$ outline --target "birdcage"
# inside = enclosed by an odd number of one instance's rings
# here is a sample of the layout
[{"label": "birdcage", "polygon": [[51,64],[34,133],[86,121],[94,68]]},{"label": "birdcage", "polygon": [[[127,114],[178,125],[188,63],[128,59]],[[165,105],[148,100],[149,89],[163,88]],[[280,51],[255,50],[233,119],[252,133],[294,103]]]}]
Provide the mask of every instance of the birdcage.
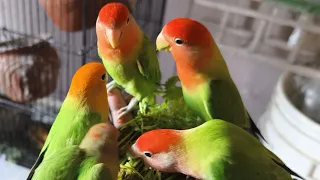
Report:
[{"label": "birdcage", "polygon": [[[95,24],[99,10],[105,4],[116,0],[97,0],[93,1],[83,0],[0,0],[0,132],[0,154],[5,154],[7,159],[29,168],[33,165],[44,142],[51,125],[68,90],[72,76],[80,66],[90,61],[101,61],[97,54]],[[161,28],[165,4],[165,0],[118,0],[128,6],[137,22],[147,35],[154,41]]]}]

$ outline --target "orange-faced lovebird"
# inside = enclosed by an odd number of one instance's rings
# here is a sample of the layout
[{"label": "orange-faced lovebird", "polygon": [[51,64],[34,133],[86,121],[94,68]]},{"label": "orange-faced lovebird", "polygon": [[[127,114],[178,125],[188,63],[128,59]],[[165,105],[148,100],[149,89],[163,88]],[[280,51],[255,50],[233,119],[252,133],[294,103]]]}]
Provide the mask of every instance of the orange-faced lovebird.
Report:
[{"label": "orange-faced lovebird", "polygon": [[141,135],[131,147],[129,154],[132,158],[136,158],[140,157],[144,160],[145,164],[160,171],[167,172],[179,172],[198,179],[207,180],[292,180],[291,175],[298,176],[288,168],[283,163],[279,158],[260,143],[260,141],[241,128],[233,124],[222,120],[216,119],[207,121],[201,125],[187,130],[159,129],[149,131]]},{"label": "orange-faced lovebird", "polygon": [[260,137],[264,139],[259,130],[254,123],[243,104],[240,94],[234,82],[229,73],[227,65],[218,48],[213,38],[207,28],[199,22],[186,18],[176,18],[167,23],[157,37],[156,44],[158,50],[169,50],[171,53],[176,63],[177,73],[181,82],[184,98],[187,105],[201,117],[205,120],[220,119],[230,122],[248,131],[258,138]]},{"label": "orange-faced lovebird", "polygon": [[91,127],[82,141],[79,145],[72,145],[58,149],[45,159],[36,170],[32,179],[35,180],[65,180],[69,179],[88,180],[117,180],[119,170],[118,145],[117,139],[119,134],[116,128],[109,123],[100,123]]},{"label": "orange-faced lovebird", "polygon": [[129,112],[139,103],[140,111],[145,114],[147,106],[155,104],[156,100],[155,94],[160,87],[161,75],[160,69],[155,47],[146,35],[140,28],[126,6],[120,3],[107,3],[100,11],[96,24],[96,28],[98,52],[108,73],[114,80],[107,84],[108,91],[116,87],[124,88],[125,91],[133,96],[129,104],[118,111],[118,118],[120,118]]},{"label": "orange-faced lovebird", "polygon": [[69,90],[57,116],[50,130],[44,145],[41,150],[39,155],[29,174],[28,179],[32,178],[35,169],[41,166],[42,161],[59,149],[74,145],[79,145],[89,129],[93,125],[104,122],[109,122],[108,118],[109,114],[108,98],[106,86],[107,80],[107,73],[102,63],[92,62],[84,65],[77,70],[73,76]]}]

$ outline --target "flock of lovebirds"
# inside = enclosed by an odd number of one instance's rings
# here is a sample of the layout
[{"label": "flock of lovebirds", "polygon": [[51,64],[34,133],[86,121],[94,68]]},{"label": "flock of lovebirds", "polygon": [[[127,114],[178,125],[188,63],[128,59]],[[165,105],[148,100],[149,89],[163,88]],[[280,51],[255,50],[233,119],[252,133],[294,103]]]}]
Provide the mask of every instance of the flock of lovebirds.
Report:
[{"label": "flock of lovebirds", "polygon": [[[109,120],[108,92],[116,88],[122,89],[133,96],[127,106],[121,108],[117,111],[119,119],[132,111],[138,105],[140,113],[148,113],[148,107],[156,104],[156,93],[161,91],[161,74],[157,57],[156,50],[165,50],[170,51],[176,63],[177,71],[182,87],[184,101],[189,108],[206,122],[194,128],[182,130],[168,129],[156,129],[143,133],[135,142],[127,152],[132,159],[141,158],[146,165],[161,172],[181,173],[191,178],[206,180],[291,180],[291,175],[303,179],[292,171],[274,154],[262,145],[261,141],[265,141],[246,110],[236,87],[230,75],[226,64],[213,38],[207,28],[199,22],[186,18],[175,18],[165,25],[156,40],[156,49],[146,35],[140,28],[126,6],[120,3],[108,3],[100,11],[96,23],[97,42],[99,55],[103,63],[94,62],[88,63],[78,69],[74,75],[68,93],[54,122],[39,156],[31,170],[28,179],[62,180],[66,179],[95,180],[118,180],[119,166],[118,130],[114,125],[115,119]],[[114,79],[107,84],[108,74]]]}]

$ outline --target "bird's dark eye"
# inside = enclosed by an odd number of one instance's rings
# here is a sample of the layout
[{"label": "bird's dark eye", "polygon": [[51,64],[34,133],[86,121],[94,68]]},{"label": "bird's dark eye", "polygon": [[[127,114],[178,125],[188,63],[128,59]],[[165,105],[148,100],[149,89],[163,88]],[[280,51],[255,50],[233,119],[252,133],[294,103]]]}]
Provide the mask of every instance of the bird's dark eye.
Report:
[{"label": "bird's dark eye", "polygon": [[181,39],[179,38],[177,38],[174,40],[176,44],[181,45],[185,42]]},{"label": "bird's dark eye", "polygon": [[103,74],[101,77],[102,80],[105,80],[106,76],[106,74]]},{"label": "bird's dark eye", "polygon": [[128,16],[127,21],[127,25],[129,23],[130,19]]},{"label": "bird's dark eye", "polygon": [[152,155],[153,154],[149,152],[145,152],[144,155],[148,157],[151,157]]}]

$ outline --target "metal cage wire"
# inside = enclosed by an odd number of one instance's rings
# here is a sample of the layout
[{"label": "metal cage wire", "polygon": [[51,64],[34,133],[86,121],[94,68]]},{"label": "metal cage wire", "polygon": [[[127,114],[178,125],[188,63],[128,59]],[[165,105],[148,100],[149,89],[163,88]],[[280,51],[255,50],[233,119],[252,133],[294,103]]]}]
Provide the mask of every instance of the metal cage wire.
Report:
[{"label": "metal cage wire", "polygon": [[[121,2],[130,7],[135,7],[130,9],[137,22],[147,35],[154,41],[162,26],[165,4],[166,0],[96,0],[97,3],[86,0],[0,0],[0,74],[4,77],[0,83],[0,154],[4,154],[16,163],[24,166],[30,168],[35,160],[44,142],[47,133],[53,121],[68,90],[74,72],[81,66],[90,61],[97,61],[101,62],[97,54],[95,24],[97,13],[103,5],[109,2],[116,1]],[[39,97],[23,99],[18,101],[14,99],[15,91],[12,96],[7,96],[8,92],[15,90],[16,86],[22,88],[22,83],[34,83],[28,87],[25,87],[21,94],[26,94],[41,89],[45,89],[54,86],[53,90],[48,90]],[[48,62],[45,60],[53,57],[47,57],[48,47],[50,47],[50,52],[54,50],[57,54],[55,66],[46,67]],[[41,81],[41,78],[46,77],[48,82],[56,76],[56,80],[51,85]],[[58,66],[58,74],[42,75],[44,73],[48,73],[48,68],[50,73],[55,72]],[[18,81],[13,86],[9,81]],[[27,78],[21,75],[21,68]],[[62,2],[68,2],[63,5]],[[41,54],[42,51],[46,52]],[[19,80],[16,79],[17,75]]]}]

